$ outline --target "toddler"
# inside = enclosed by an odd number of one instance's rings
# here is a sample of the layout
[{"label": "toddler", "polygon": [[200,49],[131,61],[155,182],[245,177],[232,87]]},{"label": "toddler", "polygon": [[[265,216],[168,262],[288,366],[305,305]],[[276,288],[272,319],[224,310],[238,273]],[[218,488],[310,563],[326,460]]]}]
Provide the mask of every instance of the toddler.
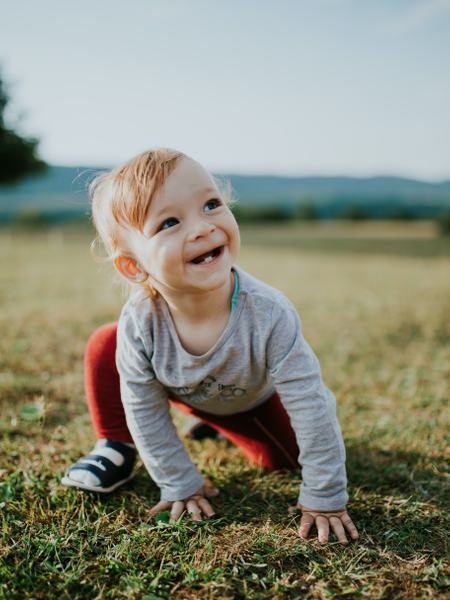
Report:
[{"label": "toddler", "polygon": [[191,460],[173,425],[169,409],[170,403],[201,420],[202,427],[221,435],[240,448],[251,462],[267,469],[302,469],[302,482],[297,506],[302,512],[299,535],[305,539],[314,524],[320,541],[326,544],[331,527],[340,542],[348,543],[345,529],[354,540],[359,535],[345,507],[348,501],[344,443],[336,414],[336,398],[323,383],[318,359],[302,335],[300,319],[292,303],[283,293],[253,276],[236,264],[240,246],[239,229],[230,208],[232,197],[228,190],[197,162],[181,152],[166,148],[152,148],[110,172],[99,174],[90,185],[93,218],[98,234],[117,270],[130,285],[130,293],[117,322],[106,324],[93,333],[87,344],[85,356],[86,395],[97,439],[94,449],[66,471],[62,484],[107,494],[132,478],[137,452],[161,493],[160,500],[151,510],[151,514],[169,510],[172,522],[187,510],[195,521],[215,515],[210,499],[219,493],[201,474]]}]

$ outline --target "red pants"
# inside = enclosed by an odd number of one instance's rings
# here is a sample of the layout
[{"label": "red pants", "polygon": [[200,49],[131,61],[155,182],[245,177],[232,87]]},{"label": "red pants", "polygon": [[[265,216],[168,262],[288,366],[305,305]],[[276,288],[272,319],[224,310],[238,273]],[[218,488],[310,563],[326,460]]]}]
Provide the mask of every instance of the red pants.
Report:
[{"label": "red pants", "polygon": [[[197,417],[212,427],[241,449],[251,462],[269,469],[297,469],[299,451],[294,432],[291,426],[290,420],[276,392],[267,401],[252,410],[228,416],[219,416],[206,413],[189,406],[178,399],[169,398],[173,404],[183,411]],[[85,385],[88,405],[97,438],[105,438],[125,442],[134,442],[128,429],[120,394],[120,382],[115,359],[117,322],[111,322],[97,329],[88,340],[85,353]]]}]

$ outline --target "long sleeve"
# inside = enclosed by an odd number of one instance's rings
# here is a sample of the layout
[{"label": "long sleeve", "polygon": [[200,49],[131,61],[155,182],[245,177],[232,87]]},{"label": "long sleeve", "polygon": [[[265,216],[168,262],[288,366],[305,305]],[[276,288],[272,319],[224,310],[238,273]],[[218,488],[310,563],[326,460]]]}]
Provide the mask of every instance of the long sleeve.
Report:
[{"label": "long sleeve", "polygon": [[319,362],[315,354],[302,335],[301,321],[293,305],[284,295],[274,309],[272,316],[272,329],[268,343],[267,366],[275,387],[290,418],[300,451],[298,460],[302,468],[302,483],[300,487],[299,502],[309,508],[320,510],[336,510],[344,507],[348,502],[346,470],[345,466],[346,452],[339,423],[336,416],[336,400],[333,394],[323,383]]},{"label": "long sleeve", "polygon": [[184,446],[178,436],[170,415],[167,391],[156,378],[151,363],[151,352],[149,336],[145,339],[132,315],[122,313],[118,327],[117,338],[116,363],[120,377],[121,397],[125,412],[127,424],[140,456],[152,478],[161,490],[161,499],[172,501],[182,499],[192,494],[204,484],[204,479],[192,462]]}]

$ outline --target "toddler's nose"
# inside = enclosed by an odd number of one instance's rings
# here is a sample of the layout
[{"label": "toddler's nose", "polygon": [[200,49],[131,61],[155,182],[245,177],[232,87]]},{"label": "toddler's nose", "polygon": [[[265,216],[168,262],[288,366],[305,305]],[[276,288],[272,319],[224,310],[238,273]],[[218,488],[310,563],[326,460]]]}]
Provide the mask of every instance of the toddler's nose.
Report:
[{"label": "toddler's nose", "polygon": [[203,219],[199,219],[193,223],[191,227],[191,233],[190,237],[194,239],[201,236],[206,236],[215,230],[215,225]]}]

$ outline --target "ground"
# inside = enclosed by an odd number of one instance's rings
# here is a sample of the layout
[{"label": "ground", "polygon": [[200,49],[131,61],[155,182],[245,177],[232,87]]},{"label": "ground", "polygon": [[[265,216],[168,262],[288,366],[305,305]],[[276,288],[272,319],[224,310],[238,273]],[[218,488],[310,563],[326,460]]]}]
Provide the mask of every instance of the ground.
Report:
[{"label": "ground", "polygon": [[[113,283],[111,265],[93,262],[88,249],[92,232],[78,228],[54,229],[31,233],[0,229],[0,361],[1,443],[0,464],[1,545],[0,550],[0,598],[68,599],[107,598],[153,599],[158,598],[389,598],[414,599],[446,597],[446,546],[448,523],[445,486],[450,368],[450,271],[449,242],[438,238],[432,223],[334,223],[270,228],[253,226],[242,231],[243,248],[238,265],[283,291],[295,304],[301,317],[304,335],[320,359],[324,381],[337,397],[337,411],[347,450],[349,511],[360,532],[360,540],[344,547],[331,535],[331,543],[322,547],[314,534],[305,542],[297,534],[298,519],[286,512],[297,496],[301,473],[266,473],[248,464],[240,452],[223,441],[189,442],[188,447],[194,460],[222,491],[214,503],[220,518],[196,525],[186,519],[175,525],[150,519],[148,509],[158,499],[158,491],[140,463],[136,479],[121,491],[104,498],[62,487],[59,482],[65,468],[90,449],[94,438],[86,408],[83,389],[83,350],[87,337],[99,324],[116,319],[124,299],[120,287]],[[183,427],[182,416],[174,414],[178,426]]]}]

